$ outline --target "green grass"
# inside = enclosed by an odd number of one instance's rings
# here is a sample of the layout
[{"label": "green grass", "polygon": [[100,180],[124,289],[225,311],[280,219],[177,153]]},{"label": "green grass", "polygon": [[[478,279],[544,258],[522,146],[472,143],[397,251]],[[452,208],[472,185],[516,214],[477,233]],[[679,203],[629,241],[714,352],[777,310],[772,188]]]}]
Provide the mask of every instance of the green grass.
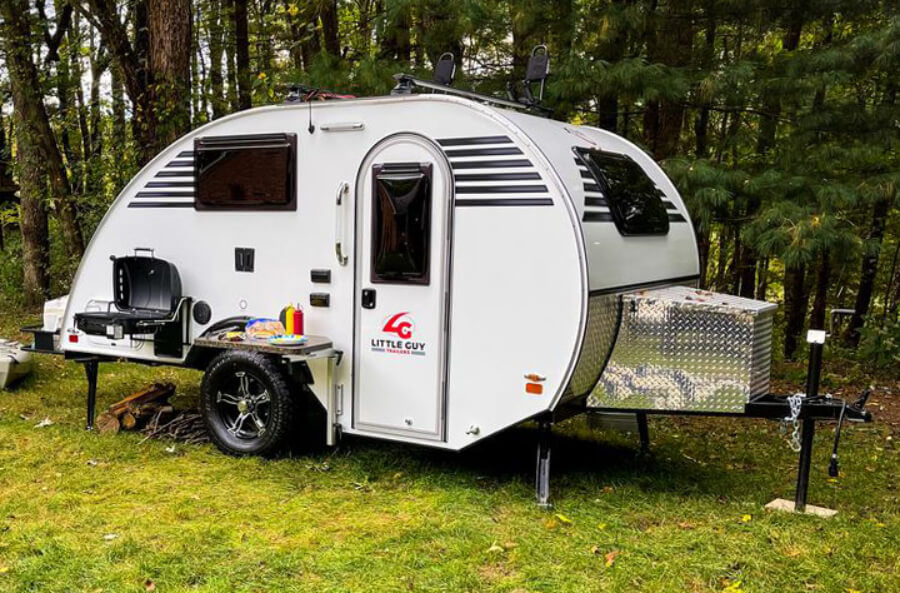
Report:
[{"label": "green grass", "polygon": [[[748,420],[652,419],[652,457],[636,457],[634,435],[596,434],[580,419],[564,425],[553,452],[553,511],[540,510],[533,502],[533,430],[518,428],[460,454],[347,438],[338,449],[274,460],[228,458],[209,445],[190,446],[142,440],[138,434],[100,435],[82,431],[84,378],[80,366],[41,356],[34,375],[11,392],[0,392],[0,591],[316,591],[633,591],[875,592],[900,590],[900,504],[898,500],[898,448],[888,425],[852,426],[844,434],[841,478],[828,481],[826,470],[832,430],[820,430],[816,445],[810,501],[841,511],[832,520],[763,511],[763,505],[776,496],[792,497],[795,459],[774,424]],[[167,378],[180,386],[176,404],[187,408],[197,396],[199,373],[122,364],[101,366],[100,408],[151,381]],[[11,335],[21,319],[0,317],[1,335]],[[35,428],[46,417],[54,424]]]}]

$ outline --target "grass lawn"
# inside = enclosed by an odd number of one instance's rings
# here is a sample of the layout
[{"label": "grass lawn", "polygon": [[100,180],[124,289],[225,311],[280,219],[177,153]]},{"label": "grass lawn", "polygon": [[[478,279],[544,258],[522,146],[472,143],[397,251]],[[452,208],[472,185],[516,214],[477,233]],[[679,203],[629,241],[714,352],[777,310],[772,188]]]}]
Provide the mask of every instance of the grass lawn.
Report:
[{"label": "grass lawn", "polygon": [[[461,454],[348,438],[336,449],[275,460],[228,458],[209,445],[175,445],[130,434],[104,435],[83,432],[83,371],[78,365],[40,356],[35,373],[11,392],[0,392],[0,591],[86,592],[207,591],[548,591],[900,592],[900,429],[876,416],[900,408],[896,385],[875,395],[876,424],[848,426],[842,439],[842,475],[829,481],[826,470],[833,430],[823,426],[816,440],[810,502],[840,510],[833,520],[764,511],[763,505],[776,496],[792,498],[796,460],[774,423],[753,420],[651,419],[652,456],[638,457],[635,436],[592,432],[580,418],[563,425],[553,453],[553,511],[539,510],[533,500],[534,433],[529,427],[517,428]],[[198,394],[199,373],[122,364],[100,366],[99,409],[154,380],[172,380],[179,387],[176,405],[189,408]],[[13,336],[22,318],[0,315],[0,335]],[[36,428],[47,417],[53,424]]]}]

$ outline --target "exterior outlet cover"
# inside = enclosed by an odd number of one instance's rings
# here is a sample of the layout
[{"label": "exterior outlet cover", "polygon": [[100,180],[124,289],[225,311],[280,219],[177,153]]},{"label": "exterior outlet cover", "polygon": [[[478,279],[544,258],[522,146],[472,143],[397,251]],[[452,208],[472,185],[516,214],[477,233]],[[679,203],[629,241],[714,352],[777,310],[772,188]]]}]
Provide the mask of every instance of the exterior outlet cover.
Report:
[{"label": "exterior outlet cover", "polygon": [[235,247],[235,251],[234,255],[235,259],[235,271],[242,272],[248,272],[252,273],[254,271],[255,257],[255,250],[252,248]]}]

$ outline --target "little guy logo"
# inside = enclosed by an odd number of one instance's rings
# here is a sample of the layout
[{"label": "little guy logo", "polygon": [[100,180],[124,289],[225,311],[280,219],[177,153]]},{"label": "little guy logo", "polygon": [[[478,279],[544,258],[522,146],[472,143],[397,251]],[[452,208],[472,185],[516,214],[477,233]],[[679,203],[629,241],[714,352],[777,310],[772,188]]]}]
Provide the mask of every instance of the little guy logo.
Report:
[{"label": "little guy logo", "polygon": [[371,343],[371,349],[375,352],[384,352],[393,354],[425,356],[425,342],[412,341],[415,325],[413,320],[407,311],[388,316],[385,320],[382,327],[382,333],[395,335],[400,339],[372,338]]},{"label": "little guy logo", "polygon": [[394,333],[402,339],[407,339],[411,338],[414,327],[413,323],[407,312],[403,312],[394,315],[388,318],[383,327],[383,332],[388,333]]}]

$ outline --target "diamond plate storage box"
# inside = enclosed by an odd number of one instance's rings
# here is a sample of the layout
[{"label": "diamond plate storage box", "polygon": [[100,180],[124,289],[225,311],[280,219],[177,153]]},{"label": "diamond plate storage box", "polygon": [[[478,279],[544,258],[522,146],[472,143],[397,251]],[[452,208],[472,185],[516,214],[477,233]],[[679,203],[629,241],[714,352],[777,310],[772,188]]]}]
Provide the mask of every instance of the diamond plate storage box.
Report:
[{"label": "diamond plate storage box", "polygon": [[767,393],[769,388],[773,318],[776,304],[678,286],[660,289],[640,291],[623,295],[622,316],[618,337],[609,362],[588,400],[588,407],[716,412],[742,412],[751,397]]}]

